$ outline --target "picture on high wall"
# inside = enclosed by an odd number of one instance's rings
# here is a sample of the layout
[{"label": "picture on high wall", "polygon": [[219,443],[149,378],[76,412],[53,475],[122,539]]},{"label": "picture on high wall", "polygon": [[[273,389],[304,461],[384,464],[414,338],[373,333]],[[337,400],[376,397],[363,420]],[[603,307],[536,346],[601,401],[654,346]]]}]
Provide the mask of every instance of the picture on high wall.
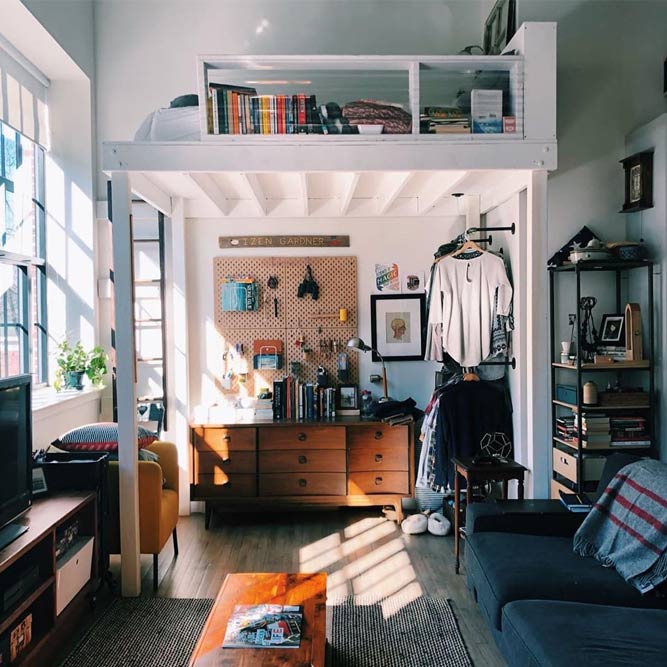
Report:
[{"label": "picture on high wall", "polygon": [[425,297],[423,293],[406,295],[371,295],[371,328],[373,355],[373,361],[379,361],[381,357],[385,360],[397,361],[406,360],[420,360],[424,358],[425,339],[424,335],[425,317]]}]

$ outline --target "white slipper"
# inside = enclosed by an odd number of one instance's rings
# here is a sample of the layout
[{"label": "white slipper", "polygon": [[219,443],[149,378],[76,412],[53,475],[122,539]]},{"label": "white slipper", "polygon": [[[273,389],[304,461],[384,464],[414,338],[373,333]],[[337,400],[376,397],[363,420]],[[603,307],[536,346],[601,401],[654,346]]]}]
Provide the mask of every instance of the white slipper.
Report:
[{"label": "white slipper", "polygon": [[428,518],[423,514],[413,514],[404,519],[401,525],[402,531],[407,534],[418,534],[426,532],[428,527]]},{"label": "white slipper", "polygon": [[441,536],[449,534],[451,530],[451,522],[441,514],[436,512],[431,514],[428,519],[428,530],[431,534]]}]

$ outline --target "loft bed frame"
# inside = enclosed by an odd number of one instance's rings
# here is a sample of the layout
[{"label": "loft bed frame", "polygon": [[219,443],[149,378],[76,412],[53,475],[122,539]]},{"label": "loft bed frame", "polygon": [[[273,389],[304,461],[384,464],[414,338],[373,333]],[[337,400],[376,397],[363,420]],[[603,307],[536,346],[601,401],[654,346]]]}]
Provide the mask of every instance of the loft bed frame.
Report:
[{"label": "loft bed frame", "polygon": [[[103,170],[111,179],[109,210],[113,233],[116,357],[119,436],[122,566],[122,594],[135,596],[140,590],[136,440],[136,411],[131,216],[133,195],[143,199],[170,219],[172,251],[184,247],[186,219],[193,217],[308,217],[314,214],[309,193],[309,174],[336,173],[340,187],[319,215],[373,215],[430,216],[459,215],[452,193],[478,190],[481,203],[468,207],[466,227],[478,227],[479,216],[521,190],[528,191],[527,221],[517,258],[525,267],[528,292],[547,288],[543,268],[546,264],[547,172],[557,168],[556,111],[556,23],[524,23],[500,56],[348,57],[279,56],[275,57],[199,57],[200,97],[205,94],[208,69],[326,68],[350,71],[398,69],[407,72],[413,133],[404,135],[258,135],[206,135],[206,106],[200,104],[202,141],[183,143],[112,142],[103,144]],[[419,135],[419,73],[423,68],[489,70],[508,68],[516,96],[513,105],[521,130],[512,136],[465,135],[460,137]],[[181,411],[170,418],[172,439],[188,442],[187,319],[185,300],[185,262],[174,260],[170,278],[170,300],[174,321],[170,344],[174,357],[167,370],[180,380],[169,382]],[[547,338],[546,321],[527,307],[523,362],[528,432],[538,432],[540,423],[547,423],[547,399],[536,370],[546,362],[538,342]],[[271,204],[262,185],[260,174],[289,174],[297,182],[301,196],[295,200],[296,210]],[[383,174],[370,208],[351,206],[360,181],[368,172]],[[247,200],[240,203],[221,183],[231,177],[242,183]],[[188,486],[184,477],[180,489],[187,494]],[[429,184],[420,191],[414,183]],[[187,469],[187,458],[183,454],[182,467]]]}]

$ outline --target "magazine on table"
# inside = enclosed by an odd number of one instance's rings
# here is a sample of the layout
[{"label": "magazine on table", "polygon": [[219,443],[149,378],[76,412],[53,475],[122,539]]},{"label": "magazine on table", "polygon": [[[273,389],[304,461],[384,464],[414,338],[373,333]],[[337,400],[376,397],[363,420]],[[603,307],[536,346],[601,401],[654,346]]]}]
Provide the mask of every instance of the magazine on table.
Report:
[{"label": "magazine on table", "polygon": [[236,605],[227,625],[225,636],[223,642],[223,648],[298,648],[300,645],[303,616],[303,606],[292,605],[260,604],[262,605]]}]

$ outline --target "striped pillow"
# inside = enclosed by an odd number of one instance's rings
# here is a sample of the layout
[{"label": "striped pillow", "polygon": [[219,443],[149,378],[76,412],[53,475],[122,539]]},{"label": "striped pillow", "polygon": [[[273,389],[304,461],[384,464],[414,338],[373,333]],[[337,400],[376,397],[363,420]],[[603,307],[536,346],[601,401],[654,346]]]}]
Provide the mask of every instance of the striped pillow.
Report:
[{"label": "striped pillow", "polygon": [[[116,452],[118,448],[118,424],[111,422],[100,422],[81,426],[67,432],[52,442],[52,445],[62,450],[70,452]],[[138,448],[145,448],[158,439],[157,434],[139,425],[137,439]]]}]

